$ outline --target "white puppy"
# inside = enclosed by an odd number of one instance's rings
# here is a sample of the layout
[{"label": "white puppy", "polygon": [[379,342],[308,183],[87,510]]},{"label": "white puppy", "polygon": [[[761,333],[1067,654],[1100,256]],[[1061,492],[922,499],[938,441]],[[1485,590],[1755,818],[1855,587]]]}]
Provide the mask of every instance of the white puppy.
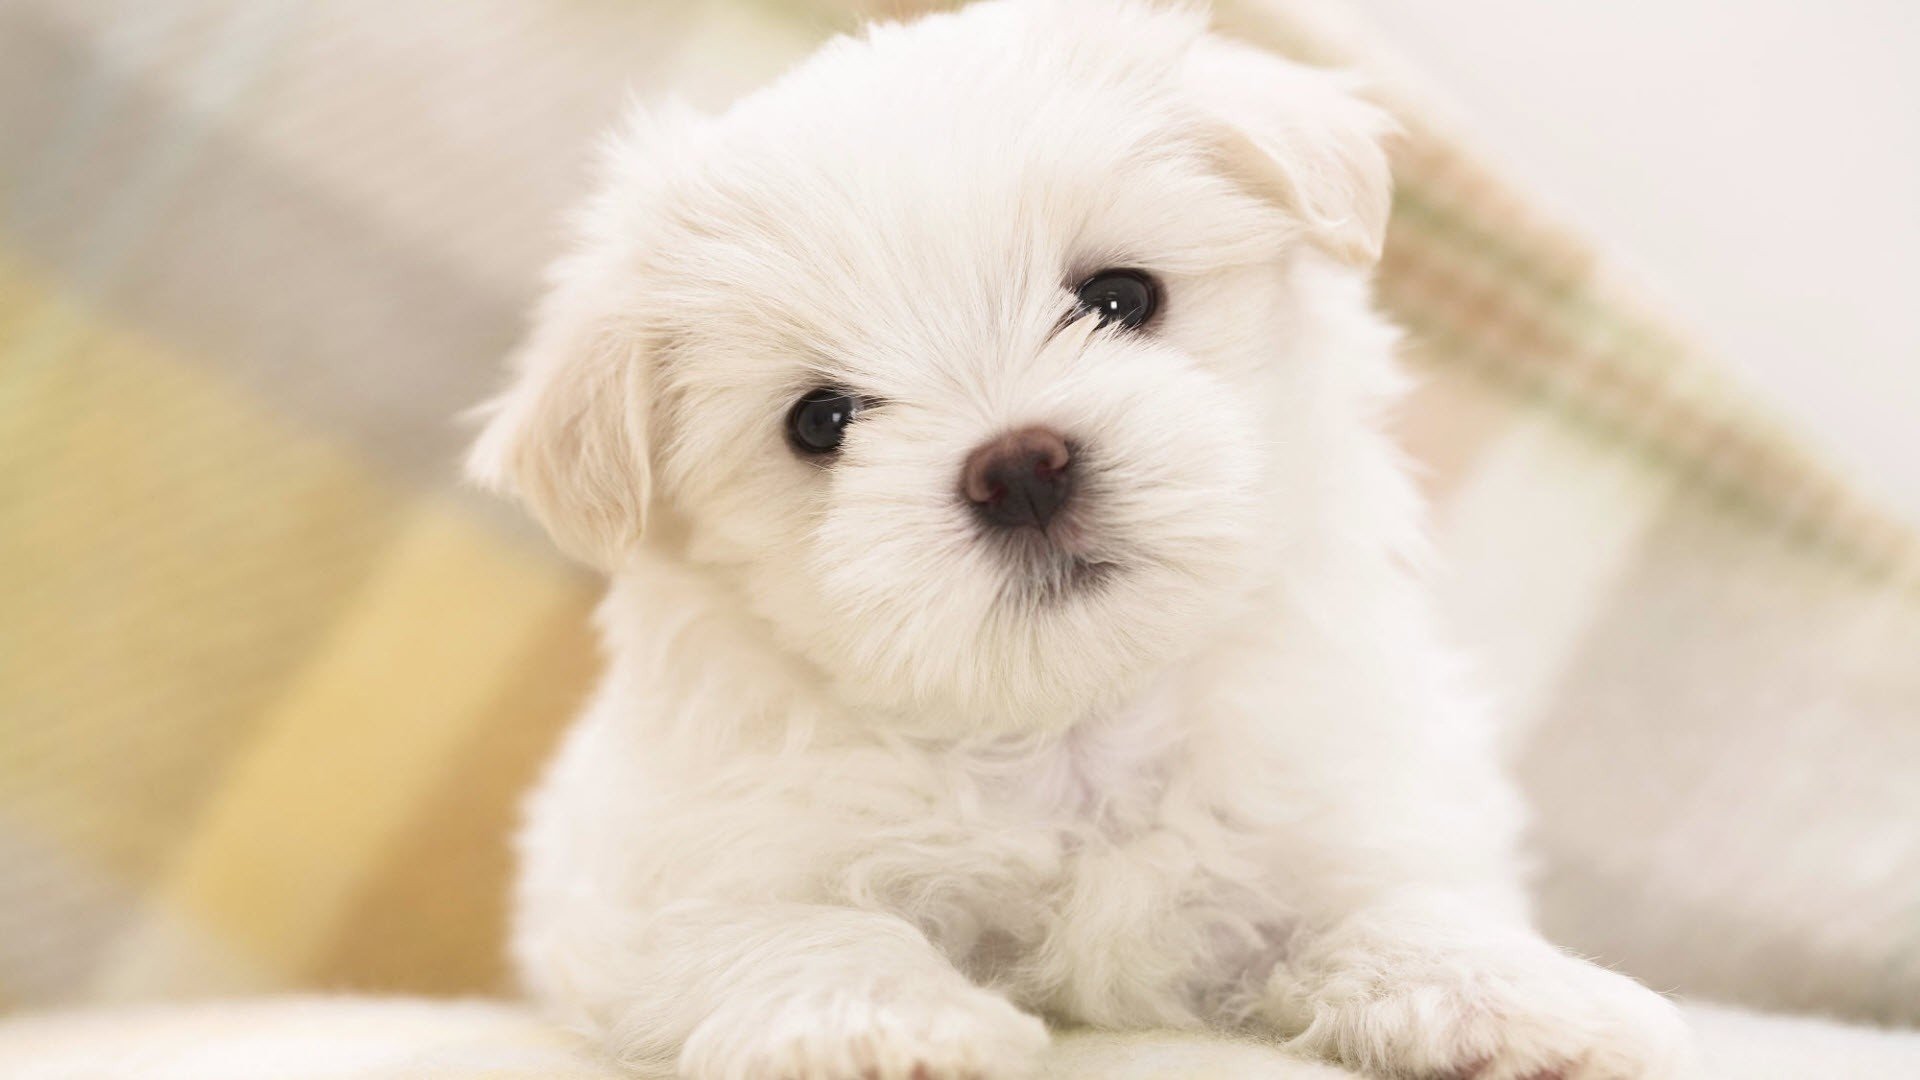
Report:
[{"label": "white puppy", "polygon": [[1412,568],[1422,559],[1420,501],[1378,419],[1397,389],[1393,331],[1369,306],[1368,284],[1390,205],[1381,115],[1331,77],[1208,35],[1203,15],[1111,0],[1001,0],[841,40],[716,119],[669,107],[638,119],[610,145],[607,175],[470,462],[477,478],[520,495],[563,545],[613,576],[600,616],[610,670],[529,806],[514,950],[529,987],[636,1071],[706,1078],[997,1078],[1026,1074],[1047,1040],[1042,1023],[1257,1030],[1361,1069],[1412,1077],[1667,1077],[1689,1070],[1685,1034],[1660,996],[1552,948],[1531,929],[1514,842],[1520,815],[1475,699],[1456,684]]}]

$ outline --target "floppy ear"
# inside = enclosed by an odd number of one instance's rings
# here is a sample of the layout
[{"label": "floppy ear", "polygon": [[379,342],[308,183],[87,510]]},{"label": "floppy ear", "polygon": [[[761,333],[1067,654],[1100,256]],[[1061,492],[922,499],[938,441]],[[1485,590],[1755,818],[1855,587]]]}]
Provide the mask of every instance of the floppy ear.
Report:
[{"label": "floppy ear", "polygon": [[1300,220],[1311,242],[1332,257],[1355,267],[1371,266],[1380,257],[1391,205],[1391,177],[1381,140],[1396,128],[1389,114],[1351,94],[1349,80],[1336,73],[1312,68],[1209,34],[1197,40],[1186,61],[1185,80],[1195,103],[1217,126],[1212,135],[1224,166],[1232,178]]},{"label": "floppy ear", "polygon": [[549,273],[550,291],[537,309],[529,336],[515,356],[509,389],[479,410],[486,422],[465,462],[469,477],[489,490],[518,496],[565,551],[603,570],[615,570],[642,535],[648,510],[652,471],[649,436],[651,331],[637,315],[644,290],[639,267],[675,168],[692,159],[694,140],[705,125],[700,115],[675,101],[650,109],[631,107],[624,123],[601,147],[598,192],[575,217],[576,251],[557,262]]},{"label": "floppy ear", "polygon": [[531,335],[515,358],[515,378],[507,391],[482,408],[487,422],[467,457],[467,474],[485,488],[519,497],[565,551],[603,570],[613,570],[643,531],[650,485],[644,362],[637,328],[625,326],[617,314],[620,300],[606,281],[567,276],[591,272],[569,260],[556,268],[557,285],[539,309]]}]

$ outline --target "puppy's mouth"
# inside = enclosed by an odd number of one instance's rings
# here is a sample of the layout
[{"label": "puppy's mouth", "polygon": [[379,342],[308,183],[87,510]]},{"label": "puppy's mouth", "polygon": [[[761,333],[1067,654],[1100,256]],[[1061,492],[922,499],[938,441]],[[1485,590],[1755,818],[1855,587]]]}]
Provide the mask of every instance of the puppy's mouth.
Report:
[{"label": "puppy's mouth", "polygon": [[1101,589],[1121,572],[1122,564],[1096,549],[1089,541],[1084,530],[1071,520],[1056,520],[1044,529],[1025,527],[987,538],[999,551],[1000,560],[1008,567],[1006,594],[1008,598],[1029,602],[1054,603]]}]

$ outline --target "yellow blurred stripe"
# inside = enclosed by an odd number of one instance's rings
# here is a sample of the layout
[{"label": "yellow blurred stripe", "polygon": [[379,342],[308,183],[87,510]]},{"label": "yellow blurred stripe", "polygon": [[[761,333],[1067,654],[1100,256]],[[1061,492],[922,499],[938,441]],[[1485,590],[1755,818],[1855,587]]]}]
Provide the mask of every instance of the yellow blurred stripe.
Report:
[{"label": "yellow blurred stripe", "polygon": [[[501,544],[441,506],[417,511],[326,641],[320,646],[213,799],[147,918],[126,938],[98,982],[103,997],[267,989],[291,984],[327,944],[391,842],[401,836],[485,718],[490,704],[559,614],[579,606],[582,584],[561,568]],[[421,904],[462,904],[463,896],[417,897]]]},{"label": "yellow blurred stripe", "polygon": [[404,496],[334,440],[294,425],[238,385],[65,292],[43,272],[0,251],[0,849],[0,981],[24,1003],[69,999],[89,983],[114,940],[187,840],[212,790],[379,558],[399,522]]},{"label": "yellow blurred stripe", "polygon": [[[430,795],[416,808],[408,833],[393,840],[349,913],[336,921],[334,940],[315,957],[316,965],[301,973],[301,984],[368,991],[446,994],[500,993],[510,991],[504,953],[512,861],[509,848],[522,796],[588,694],[601,662],[588,617],[597,594],[583,579],[577,602],[547,623],[535,648],[521,656],[510,685],[503,688]],[[458,903],[433,902],[452,896]]]}]

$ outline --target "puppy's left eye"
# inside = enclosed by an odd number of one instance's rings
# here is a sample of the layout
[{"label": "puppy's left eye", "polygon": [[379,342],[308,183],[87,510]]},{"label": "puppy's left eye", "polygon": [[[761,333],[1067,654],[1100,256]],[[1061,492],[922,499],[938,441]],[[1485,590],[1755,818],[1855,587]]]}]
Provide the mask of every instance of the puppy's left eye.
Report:
[{"label": "puppy's left eye", "polygon": [[1130,269],[1109,269],[1098,272],[1077,286],[1076,293],[1082,309],[1098,316],[1102,325],[1117,324],[1128,329],[1140,327],[1154,315],[1159,305],[1159,288],[1153,278],[1142,271]]},{"label": "puppy's left eye", "polygon": [[858,398],[835,389],[821,388],[810,392],[799,399],[789,411],[787,423],[790,442],[797,451],[809,455],[825,455],[837,450],[844,438],[846,428],[858,411]]}]

